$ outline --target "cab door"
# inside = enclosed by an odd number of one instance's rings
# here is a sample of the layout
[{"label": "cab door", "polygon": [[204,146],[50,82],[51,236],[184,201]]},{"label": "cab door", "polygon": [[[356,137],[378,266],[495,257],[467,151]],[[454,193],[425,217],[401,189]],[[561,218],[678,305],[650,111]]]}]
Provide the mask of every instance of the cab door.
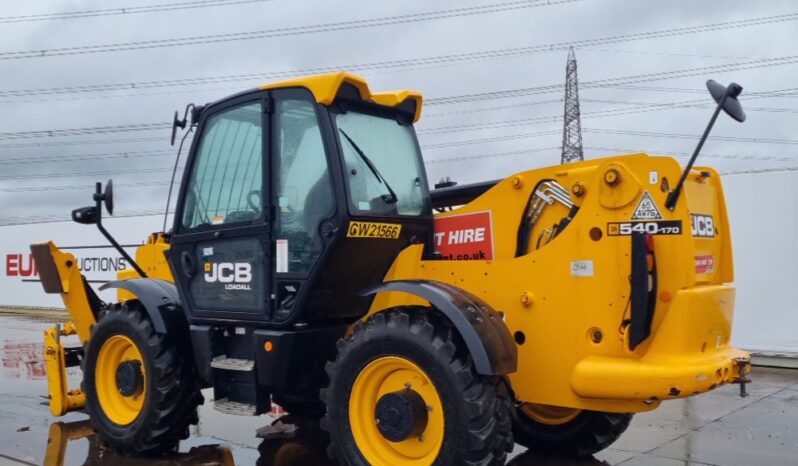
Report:
[{"label": "cab door", "polygon": [[267,147],[268,103],[266,92],[239,97],[218,107],[209,107],[198,125],[200,135],[194,142],[186,169],[176,216],[170,257],[184,304],[194,317],[254,320],[269,320],[271,316],[271,225]]},{"label": "cab door", "polygon": [[311,93],[304,89],[281,89],[271,92],[272,111],[270,128],[271,140],[270,146],[274,212],[272,229],[274,236],[274,266],[273,293],[275,301],[274,322],[285,324],[303,318],[308,309],[307,302],[314,294],[314,278],[322,272],[320,265],[342,223],[338,214],[330,147],[324,136],[325,120],[323,107],[317,104]]}]

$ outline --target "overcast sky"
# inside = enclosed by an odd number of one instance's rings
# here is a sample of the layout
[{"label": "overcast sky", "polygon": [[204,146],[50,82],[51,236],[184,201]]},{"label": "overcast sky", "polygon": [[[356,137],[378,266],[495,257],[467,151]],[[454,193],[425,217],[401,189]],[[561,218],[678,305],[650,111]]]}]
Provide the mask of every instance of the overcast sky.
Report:
[{"label": "overcast sky", "polygon": [[[291,0],[254,1],[230,0],[228,5],[138,13],[135,7],[180,4],[187,0],[27,0],[0,4],[0,224],[67,214],[72,208],[89,203],[93,182],[114,177],[118,213],[162,210],[176,150],[169,146],[169,128],[59,136],[28,133],[32,131],[161,124],[189,102],[205,103],[286,75],[327,68],[353,69],[367,78],[373,90],[412,88],[422,91],[428,103],[417,126],[431,183],[446,175],[463,183],[503,177],[521,170],[560,162],[563,83],[568,43],[575,43],[579,75],[583,133],[586,159],[631,151],[677,154],[683,163],[711,114],[711,100],[704,88],[704,80],[736,81],[746,88],[741,98],[749,120],[741,125],[728,118],[720,119],[699,163],[715,165],[721,172],[798,166],[798,4],[788,1],[695,1],[647,2],[636,0],[552,1],[550,5],[508,0],[443,1]],[[80,18],[44,20],[20,16],[116,9],[134,8],[125,14],[95,14]],[[173,41],[224,34],[227,41],[175,46]],[[97,51],[101,45],[148,42],[133,50]],[[241,40],[240,33],[272,30],[268,37]],[[403,16],[455,9],[460,12],[429,16]],[[455,104],[454,97],[490,93]],[[468,7],[505,5],[478,13]],[[332,23],[321,32],[305,27]],[[697,27],[687,35],[672,30]],[[155,81],[175,81],[183,83],[142,84]],[[392,21],[363,22],[393,16]],[[350,21],[348,29],[332,24]],[[558,85],[549,93],[540,87]],[[95,90],[111,84],[112,90]]]}]

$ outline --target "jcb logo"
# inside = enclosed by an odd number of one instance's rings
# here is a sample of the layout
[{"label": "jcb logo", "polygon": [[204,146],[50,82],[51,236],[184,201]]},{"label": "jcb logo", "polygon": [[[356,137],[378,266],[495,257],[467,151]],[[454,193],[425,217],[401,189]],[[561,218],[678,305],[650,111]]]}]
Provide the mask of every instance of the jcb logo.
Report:
[{"label": "jcb logo", "polygon": [[700,237],[711,238],[715,236],[714,218],[710,215],[696,214],[691,214],[691,223],[692,235],[695,237]]},{"label": "jcb logo", "polygon": [[231,263],[227,262],[217,263],[206,262],[204,266],[205,271],[204,278],[207,283],[225,283],[225,290],[252,290],[249,284],[252,280],[252,265],[249,263]]}]

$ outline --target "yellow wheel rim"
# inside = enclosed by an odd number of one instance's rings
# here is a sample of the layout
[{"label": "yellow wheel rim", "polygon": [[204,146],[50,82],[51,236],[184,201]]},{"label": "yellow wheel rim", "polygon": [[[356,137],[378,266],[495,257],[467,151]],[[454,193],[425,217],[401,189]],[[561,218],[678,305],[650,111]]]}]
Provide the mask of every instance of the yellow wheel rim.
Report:
[{"label": "yellow wheel rim", "polygon": [[576,418],[582,411],[579,409],[532,403],[525,403],[520,408],[523,413],[537,422],[547,425],[561,425],[569,422]]},{"label": "yellow wheel rim", "polygon": [[[123,335],[114,335],[105,341],[99,352],[95,369],[95,384],[100,405],[107,418],[117,425],[127,425],[133,422],[141,411],[144,403],[147,386],[145,365],[139,349],[131,339]],[[130,396],[125,396],[120,393],[116,380],[117,367],[124,361],[139,361],[143,378],[142,388]]]},{"label": "yellow wheel rim", "polygon": [[[434,385],[425,372],[412,362],[404,358],[393,356],[385,356],[370,362],[358,375],[354,383],[350,394],[349,413],[350,428],[357,446],[369,464],[376,466],[391,465],[430,465],[438,455],[444,439],[444,420],[443,409],[440,397]],[[409,388],[418,393],[427,405],[428,413],[427,425],[421,435],[396,442],[390,441],[383,436],[376,423],[375,410],[378,401],[383,395]]]}]

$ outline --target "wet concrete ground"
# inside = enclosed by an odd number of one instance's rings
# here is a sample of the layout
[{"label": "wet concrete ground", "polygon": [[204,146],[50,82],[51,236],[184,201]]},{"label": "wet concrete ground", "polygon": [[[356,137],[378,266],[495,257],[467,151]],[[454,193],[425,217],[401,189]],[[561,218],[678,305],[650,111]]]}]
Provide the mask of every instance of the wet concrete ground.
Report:
[{"label": "wet concrete ground", "polygon": [[[201,409],[199,425],[193,429],[191,438],[181,444],[178,455],[153,462],[121,458],[103,449],[88,427],[85,414],[72,413],[60,418],[53,418],[45,404],[46,380],[41,357],[42,350],[41,339],[42,331],[54,319],[29,316],[0,315],[0,465],[103,465],[126,466],[150,464],[155,465],[260,465],[264,466],[329,465],[323,450],[325,439],[315,422],[297,419],[298,433],[295,438],[264,440],[255,437],[255,430],[280,416],[276,415],[251,418],[223,415],[212,410],[207,402]],[[698,397],[665,402],[658,410],[637,415],[623,437],[610,448],[590,459],[576,461],[540,456],[517,445],[508,463],[515,466],[617,465],[640,466],[713,465],[718,466],[747,465],[798,465],[798,370],[754,367],[748,398],[739,398],[737,386],[727,386]],[[79,383],[80,373],[76,367],[69,372],[73,387]]]}]

